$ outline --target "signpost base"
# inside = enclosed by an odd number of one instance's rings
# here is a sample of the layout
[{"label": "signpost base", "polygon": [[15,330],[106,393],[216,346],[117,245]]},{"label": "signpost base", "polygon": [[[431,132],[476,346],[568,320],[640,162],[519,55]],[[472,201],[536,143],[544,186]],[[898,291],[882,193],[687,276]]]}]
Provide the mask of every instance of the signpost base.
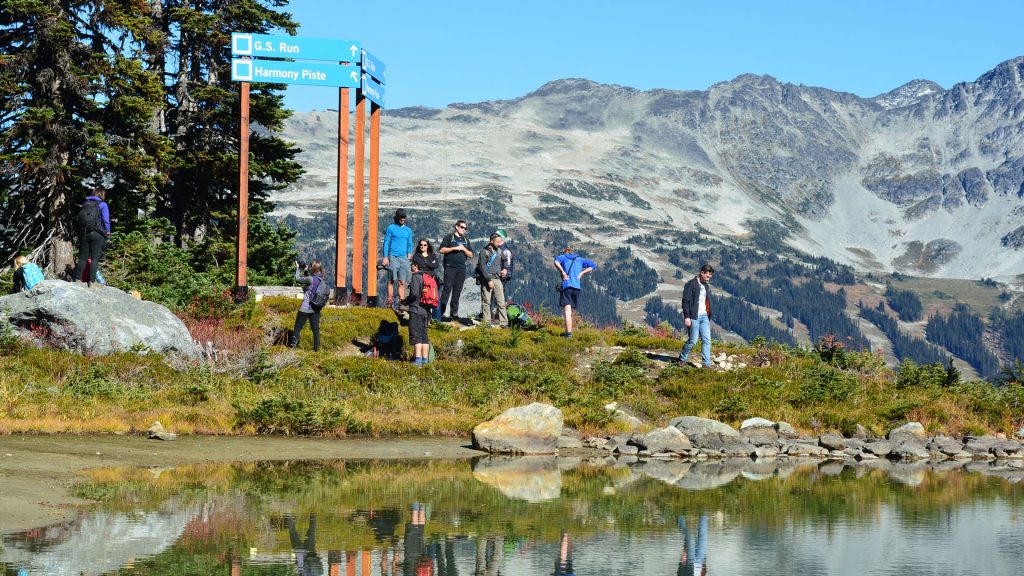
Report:
[{"label": "signpost base", "polygon": [[232,288],[232,299],[235,304],[242,304],[248,301],[249,295],[249,286],[236,286]]},{"label": "signpost base", "polygon": [[347,288],[341,287],[337,287],[334,292],[333,304],[339,306],[343,306],[349,304],[351,300],[350,295]]},{"label": "signpost base", "polygon": [[378,296],[370,296],[366,298],[366,306],[371,308],[375,308],[378,307]]},{"label": "signpost base", "polygon": [[356,306],[361,305],[363,300],[363,294],[356,292],[352,292],[349,298],[349,303]]}]

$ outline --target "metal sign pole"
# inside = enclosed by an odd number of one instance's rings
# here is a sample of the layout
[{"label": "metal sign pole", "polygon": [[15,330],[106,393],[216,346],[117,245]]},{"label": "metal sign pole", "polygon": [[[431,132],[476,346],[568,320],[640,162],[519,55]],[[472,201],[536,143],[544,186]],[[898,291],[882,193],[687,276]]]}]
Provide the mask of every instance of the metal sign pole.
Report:
[{"label": "metal sign pole", "polygon": [[250,109],[249,96],[250,86],[249,82],[240,82],[240,133],[239,154],[240,170],[239,174],[238,215],[238,231],[236,251],[236,260],[237,264],[234,297],[236,304],[246,301],[248,297],[247,274],[247,243],[248,221],[248,190],[249,168],[249,138],[250,130],[249,123]]},{"label": "metal sign pole", "polygon": [[[368,214],[369,261],[377,262],[378,238],[378,196],[379,174],[379,140],[381,107],[371,101],[370,126],[369,203]],[[368,269],[369,274],[367,294],[368,294],[368,305],[377,306],[377,282],[376,267],[372,266]],[[397,291],[394,297],[398,298]]]},{"label": "metal sign pole", "polygon": [[[353,188],[354,188],[353,229],[353,262],[352,267],[353,301],[361,303],[363,284],[363,259],[365,238],[364,233],[364,197],[365,131],[365,99],[361,89],[356,89],[355,120],[355,159]],[[376,267],[376,262],[371,262],[367,265]]]},{"label": "metal sign pole", "polygon": [[348,178],[349,114],[350,104],[348,88],[339,88],[338,154],[337,177],[337,235],[335,275],[335,304],[344,304],[347,300],[347,283],[346,278],[347,270],[348,198]]}]

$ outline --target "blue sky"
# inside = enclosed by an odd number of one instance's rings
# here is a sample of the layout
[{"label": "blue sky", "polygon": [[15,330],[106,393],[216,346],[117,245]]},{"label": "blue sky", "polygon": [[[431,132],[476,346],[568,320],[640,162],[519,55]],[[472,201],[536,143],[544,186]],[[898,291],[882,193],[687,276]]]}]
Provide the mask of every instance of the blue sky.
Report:
[{"label": "blue sky", "polygon": [[[579,77],[643,89],[701,90],[744,73],[768,74],[784,82],[824,87],[871,97],[918,78],[933,80],[947,89],[957,82],[971,81],[1003,61],[1024,54],[1021,31],[1024,20],[1024,1],[960,0],[737,1],[697,0],[612,2],[604,0],[396,1],[293,0],[287,7],[300,25],[298,36],[356,40],[387,64],[387,108],[421,105],[440,108],[451,103],[516,98],[554,79]],[[285,103],[294,110],[337,108],[337,90],[291,86]]]}]

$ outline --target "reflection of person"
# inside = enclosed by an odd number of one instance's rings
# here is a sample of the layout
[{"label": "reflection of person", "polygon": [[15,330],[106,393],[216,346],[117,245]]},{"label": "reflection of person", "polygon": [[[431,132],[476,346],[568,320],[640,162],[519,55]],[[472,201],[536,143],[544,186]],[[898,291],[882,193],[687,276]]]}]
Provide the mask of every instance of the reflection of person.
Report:
[{"label": "reflection of person", "polygon": [[555,566],[554,576],[574,576],[572,552],[572,545],[569,536],[567,532],[562,532],[559,548],[559,557]]},{"label": "reflection of person", "polygon": [[684,320],[684,324],[688,330],[688,339],[680,353],[679,364],[685,364],[689,354],[699,338],[702,343],[702,364],[704,368],[712,367],[711,356],[711,340],[710,327],[711,305],[711,293],[709,282],[714,273],[714,268],[708,264],[704,264],[701,268],[697,276],[686,283],[683,290],[682,303],[682,312]]},{"label": "reflection of person", "polygon": [[290,514],[287,518],[287,524],[298,571],[301,576],[318,576],[324,574],[322,562],[315,550],[316,516],[312,512],[309,516],[309,522],[304,541],[300,539],[296,526],[295,516]]},{"label": "reflection of person", "polygon": [[699,519],[697,537],[695,542],[687,528],[685,517],[681,515],[678,519],[678,525],[684,539],[684,547],[680,555],[677,576],[702,576],[706,574],[707,568],[708,515],[702,512]]},{"label": "reflection of person", "polygon": [[427,576],[433,573],[433,567],[429,557],[425,553],[425,528],[426,518],[424,505],[415,502],[411,508],[411,518],[405,529],[404,544],[405,553],[403,563],[403,575],[408,576]]},{"label": "reflection of person", "polygon": [[578,308],[578,301],[581,288],[581,279],[586,274],[592,272],[596,269],[596,264],[590,260],[576,255],[571,247],[566,247],[561,254],[554,259],[554,265],[561,275],[559,306],[563,308],[564,330],[563,337],[571,338],[573,326],[572,314],[573,310]]}]

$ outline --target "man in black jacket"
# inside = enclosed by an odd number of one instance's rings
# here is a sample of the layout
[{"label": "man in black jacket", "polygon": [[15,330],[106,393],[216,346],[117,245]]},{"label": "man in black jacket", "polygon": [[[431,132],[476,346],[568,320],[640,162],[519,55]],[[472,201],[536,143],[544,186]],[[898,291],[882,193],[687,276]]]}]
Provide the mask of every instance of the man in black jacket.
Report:
[{"label": "man in black jacket", "polygon": [[699,338],[702,343],[702,366],[709,369],[712,365],[711,354],[710,321],[711,313],[711,292],[709,282],[714,272],[714,268],[709,264],[705,264],[701,268],[697,276],[686,283],[683,290],[682,301],[682,312],[684,323],[689,333],[688,339],[680,352],[679,363],[685,365],[690,352]]}]

